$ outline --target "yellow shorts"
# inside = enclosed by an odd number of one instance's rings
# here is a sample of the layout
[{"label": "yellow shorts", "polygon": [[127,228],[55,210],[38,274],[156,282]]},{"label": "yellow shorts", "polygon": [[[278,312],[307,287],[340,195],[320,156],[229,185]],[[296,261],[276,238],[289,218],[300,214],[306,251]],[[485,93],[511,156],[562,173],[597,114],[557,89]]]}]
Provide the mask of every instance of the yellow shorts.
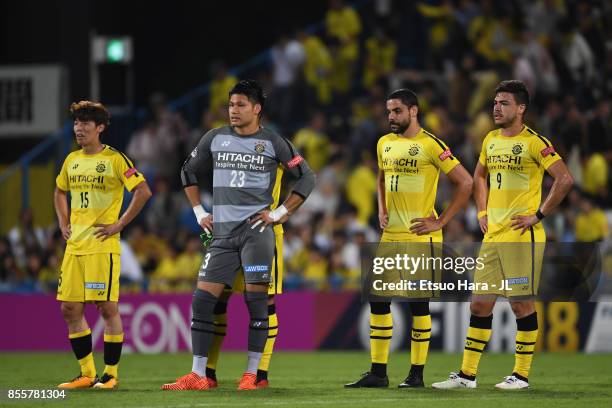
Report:
[{"label": "yellow shorts", "polygon": [[541,274],[546,238],[544,228],[531,228],[520,236],[520,231],[510,231],[485,237],[479,255],[483,260],[484,267],[481,269],[475,268],[474,281],[476,288],[471,292],[475,295],[494,295],[508,297],[528,297],[537,295]]},{"label": "yellow shorts", "polygon": [[74,302],[109,301],[117,302],[119,297],[120,254],[111,253],[103,253],[84,255],[77,255],[66,253],[63,260],[58,285],[57,300],[61,301]]},{"label": "yellow shorts", "polygon": [[[282,229],[274,228],[275,236],[275,247],[274,256],[272,264],[272,272],[271,280],[268,287],[268,295],[275,295],[282,294],[282,288],[284,264],[283,259],[283,244],[284,234]],[[241,293],[245,291],[244,274],[241,269],[237,275],[232,286],[231,291],[237,293]]]},{"label": "yellow shorts", "polygon": [[[434,298],[439,296],[439,290],[432,290],[428,282],[440,282],[442,273],[440,269],[432,259],[442,255],[442,236],[419,236],[412,239],[394,240],[383,236],[376,252],[376,257],[396,258],[399,254],[402,258],[402,269],[390,269],[375,278],[387,283],[400,283],[404,286],[388,286],[380,291],[381,283],[377,283],[372,289],[370,293],[375,296],[416,299]],[[415,270],[414,264],[404,262],[404,255],[419,261]],[[408,266],[409,270],[404,268]]]}]

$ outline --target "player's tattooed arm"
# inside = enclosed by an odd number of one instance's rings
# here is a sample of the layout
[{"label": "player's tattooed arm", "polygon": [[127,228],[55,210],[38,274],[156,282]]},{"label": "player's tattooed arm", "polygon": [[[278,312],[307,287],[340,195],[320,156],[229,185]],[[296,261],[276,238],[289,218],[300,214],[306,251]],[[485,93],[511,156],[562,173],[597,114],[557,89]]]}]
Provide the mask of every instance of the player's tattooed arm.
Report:
[{"label": "player's tattooed arm", "polygon": [[69,239],[71,235],[71,225],[69,219],[69,213],[67,196],[67,192],[60,189],[56,187],[54,194],[54,205],[58,220],[59,227],[65,240]]}]

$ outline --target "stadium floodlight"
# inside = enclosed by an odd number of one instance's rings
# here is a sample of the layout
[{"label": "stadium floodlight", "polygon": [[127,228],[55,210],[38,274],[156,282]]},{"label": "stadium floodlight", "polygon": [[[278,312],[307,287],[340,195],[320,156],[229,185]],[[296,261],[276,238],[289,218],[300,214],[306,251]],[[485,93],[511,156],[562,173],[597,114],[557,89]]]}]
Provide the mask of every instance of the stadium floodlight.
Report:
[{"label": "stadium floodlight", "polygon": [[106,44],[106,58],[108,62],[112,62],[116,63],[118,62],[122,62],[125,57],[126,53],[126,45],[124,41],[120,39],[110,39]]},{"label": "stadium floodlight", "polygon": [[125,36],[120,37],[94,36],[92,39],[92,62],[99,64],[100,63],[117,63],[129,65],[132,61],[133,55],[132,38]]},{"label": "stadium floodlight", "polygon": [[[119,108],[133,105],[133,68],[132,64],[134,55],[133,50],[133,39],[129,36],[114,35],[112,36],[98,35],[93,32],[90,35],[91,55],[90,53],[91,99],[100,101],[101,97],[108,101],[107,107],[114,110]],[[104,94],[101,93],[101,88],[103,83],[107,82],[110,77],[115,85],[111,88],[107,88]],[[112,94],[114,90],[118,90],[113,97]]]}]

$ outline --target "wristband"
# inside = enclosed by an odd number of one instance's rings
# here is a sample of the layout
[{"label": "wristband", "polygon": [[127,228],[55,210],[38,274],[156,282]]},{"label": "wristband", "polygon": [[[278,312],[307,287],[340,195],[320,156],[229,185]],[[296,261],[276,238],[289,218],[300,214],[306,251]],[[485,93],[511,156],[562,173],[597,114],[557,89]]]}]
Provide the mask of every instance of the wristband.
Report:
[{"label": "wristband", "polygon": [[270,212],[268,216],[275,222],[277,222],[284,216],[288,213],[288,212],[287,208],[283,205],[281,205],[274,210]]},{"label": "wristband", "polygon": [[193,207],[193,211],[197,220],[198,224],[205,218],[210,215],[209,213],[205,211],[202,205],[198,205],[198,206]]},{"label": "wristband", "polygon": [[545,216],[541,211],[539,208],[536,213],[536,218],[537,216],[538,220],[541,220],[546,217]]},{"label": "wristband", "polygon": [[482,210],[477,213],[477,218],[480,219],[485,216],[487,216],[487,212],[486,210]]}]

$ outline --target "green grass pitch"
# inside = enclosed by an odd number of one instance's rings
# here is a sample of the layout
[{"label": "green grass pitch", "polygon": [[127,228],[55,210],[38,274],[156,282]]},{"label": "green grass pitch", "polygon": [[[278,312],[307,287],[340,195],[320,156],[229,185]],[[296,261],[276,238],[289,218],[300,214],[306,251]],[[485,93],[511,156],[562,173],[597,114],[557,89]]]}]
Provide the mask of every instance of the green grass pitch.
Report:
[{"label": "green grass pitch", "polygon": [[[219,372],[220,387],[211,391],[161,392],[160,385],[188,372],[191,367],[191,356],[187,354],[138,355],[123,355],[120,370],[120,389],[112,391],[87,389],[69,392],[65,400],[32,400],[8,401],[7,389],[52,389],[56,384],[74,376],[79,369],[73,356],[67,353],[0,353],[0,407],[24,407],[31,406],[106,408],[131,407],[279,407],[369,407],[373,408],[409,406],[426,408],[441,407],[492,407],[496,408],[549,407],[612,407],[612,355],[558,354],[536,354],[531,375],[531,389],[512,392],[494,390],[493,385],[511,372],[514,357],[510,354],[485,354],[481,362],[478,389],[441,391],[431,389],[430,383],[447,378],[449,371],[458,369],[461,356],[431,352],[425,372],[425,381],[428,387],[420,390],[400,390],[395,387],[407,375],[410,356],[406,353],[391,354],[389,367],[390,389],[343,389],[342,385],[355,379],[370,366],[368,352],[328,352],[300,353],[278,352],[273,357],[270,377],[271,389],[246,392],[236,392],[236,381],[241,376],[246,360],[246,353],[224,353],[221,357]],[[96,353],[97,369],[103,369],[102,353]]]}]

